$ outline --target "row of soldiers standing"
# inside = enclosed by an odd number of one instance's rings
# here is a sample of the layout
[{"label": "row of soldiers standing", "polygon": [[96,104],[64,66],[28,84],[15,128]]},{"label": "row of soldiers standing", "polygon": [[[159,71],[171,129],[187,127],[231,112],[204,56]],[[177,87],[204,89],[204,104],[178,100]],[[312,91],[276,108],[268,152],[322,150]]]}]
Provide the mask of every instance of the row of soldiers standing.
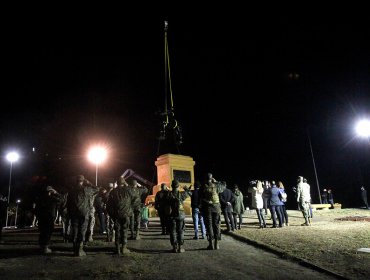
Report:
[{"label": "row of soldiers standing", "polygon": [[145,198],[148,192],[146,188],[139,188],[136,179],[130,180],[130,186],[122,176],[117,180],[118,188],[110,188],[107,193],[106,189],[95,186],[85,179],[83,175],[78,175],[74,187],[65,195],[60,195],[52,186],[48,186],[39,194],[36,204],[36,214],[39,221],[39,231],[40,229],[39,243],[42,249],[43,253],[50,253],[49,243],[54,227],[54,222],[57,210],[63,211],[64,228],[70,224],[70,238],[73,243],[73,251],[75,256],[85,256],[86,254],[83,249],[88,237],[92,235],[91,218],[95,213],[93,205],[96,195],[104,193],[104,199],[108,216],[106,220],[110,220],[114,228],[116,250],[117,254],[126,253],[130,253],[127,248],[128,230],[130,228],[132,232],[132,239],[139,239],[140,215],[143,197]]}]

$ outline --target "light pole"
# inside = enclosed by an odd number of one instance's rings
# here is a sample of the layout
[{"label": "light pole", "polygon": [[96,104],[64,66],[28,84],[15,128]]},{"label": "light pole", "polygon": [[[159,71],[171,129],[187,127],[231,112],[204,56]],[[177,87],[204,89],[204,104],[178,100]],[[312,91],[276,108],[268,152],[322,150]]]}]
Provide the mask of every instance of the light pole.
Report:
[{"label": "light pole", "polygon": [[315,176],[318,192],[319,200],[320,204],[322,204],[320,188],[319,183],[316,167],[313,151],[312,146],[310,134],[308,128],[307,129],[307,134],[309,142],[311,156],[312,158],[313,165]]},{"label": "light pole", "polygon": [[[355,127],[356,135],[362,138],[366,138],[370,148],[370,120],[368,119],[362,119],[358,121]],[[360,251],[365,250],[365,252],[369,252],[370,248],[361,248],[356,251]],[[363,179],[362,177],[361,179]]]},{"label": "light pole", "polygon": [[104,147],[98,146],[91,148],[88,153],[88,158],[91,162],[95,164],[96,168],[96,176],[95,185],[98,185],[98,166],[103,162],[104,162],[107,157],[107,151]]},{"label": "light pole", "polygon": [[16,162],[19,158],[19,154],[15,152],[10,152],[6,155],[6,159],[10,162],[10,172],[9,179],[8,196],[8,204],[7,208],[6,223],[6,227],[8,227],[9,210],[10,200],[10,192],[11,184],[12,168],[13,162]]},{"label": "light pole", "polygon": [[17,216],[19,203],[22,201],[19,199],[17,199],[16,202],[16,209],[15,218],[15,222],[14,227],[17,228]]}]

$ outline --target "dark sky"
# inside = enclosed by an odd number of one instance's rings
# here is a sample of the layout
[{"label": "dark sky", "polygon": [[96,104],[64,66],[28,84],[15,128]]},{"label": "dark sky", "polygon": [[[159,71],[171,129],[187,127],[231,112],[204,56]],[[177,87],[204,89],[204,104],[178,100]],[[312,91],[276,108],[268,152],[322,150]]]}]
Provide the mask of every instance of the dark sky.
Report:
[{"label": "dark sky", "polygon": [[[311,138],[320,187],[332,187],[339,201],[345,204],[345,200],[357,203],[360,183],[370,186],[370,148],[367,142],[354,137],[353,126],[357,118],[370,115],[370,25],[363,21],[328,17],[319,21],[308,18],[280,16],[266,22],[262,20],[169,20],[168,36],[175,117],[182,127],[184,143],[179,152],[193,157],[196,162],[195,176],[199,178],[206,172],[211,171],[216,178],[245,186],[248,181],[256,178],[283,181],[288,189],[293,186],[298,175],[307,177],[312,187],[313,195],[317,201],[317,188],[308,139],[308,132]],[[69,24],[64,22],[35,24],[29,22],[15,25],[4,34],[2,57],[3,74],[2,91],[3,97],[0,124],[0,145],[3,156],[11,147],[21,151],[22,159],[14,166],[13,177],[18,188],[34,174],[46,174],[58,184],[66,177],[82,173],[94,180],[95,168],[85,159],[86,150],[90,143],[106,143],[110,148],[109,160],[98,172],[103,179],[116,177],[129,167],[152,181],[155,171],[154,162],[157,157],[159,122],[156,112],[164,109],[164,42],[163,19],[151,21],[147,20]],[[1,173],[2,189],[7,189],[9,176],[9,163],[3,160]],[[161,142],[159,154],[175,151],[170,141]]]}]

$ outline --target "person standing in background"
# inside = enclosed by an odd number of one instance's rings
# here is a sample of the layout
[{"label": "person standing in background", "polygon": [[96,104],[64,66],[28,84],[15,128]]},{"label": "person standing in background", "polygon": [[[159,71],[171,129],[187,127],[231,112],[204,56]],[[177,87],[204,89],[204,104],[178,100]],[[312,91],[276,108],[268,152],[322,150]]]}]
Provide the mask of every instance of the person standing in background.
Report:
[{"label": "person standing in background", "polygon": [[198,240],[199,238],[198,229],[200,223],[201,231],[201,237],[203,240],[206,236],[206,230],[204,220],[200,210],[201,205],[200,190],[201,183],[197,180],[194,185],[194,189],[192,192],[191,200],[192,216],[194,228],[194,235],[193,239]]},{"label": "person standing in background", "polygon": [[297,201],[300,205],[300,208],[302,212],[305,222],[300,225],[305,226],[310,226],[311,224],[310,219],[310,215],[309,211],[311,198],[310,193],[310,186],[309,184],[304,182],[303,180],[304,180],[302,176],[298,176],[297,187]]},{"label": "person standing in background", "polygon": [[367,198],[367,192],[364,186],[362,186],[361,189],[361,197],[364,204],[366,208],[366,209],[370,209]]},{"label": "person standing in background", "polygon": [[328,201],[330,205],[331,203],[331,207],[333,210],[334,206],[334,200],[332,191],[329,187],[328,192]]},{"label": "person standing in background", "polygon": [[286,208],[287,196],[287,192],[286,194],[285,189],[283,184],[280,180],[278,183],[278,185],[280,192],[281,196],[281,200],[283,203],[283,205],[281,207],[281,211],[283,220],[283,224],[285,223],[286,226],[289,226],[288,215]]},{"label": "person standing in background", "polygon": [[266,224],[265,219],[263,213],[263,209],[264,205],[262,196],[264,191],[261,180],[257,180],[256,182],[251,183],[251,185],[248,190],[248,192],[252,194],[252,207],[256,209],[257,216],[259,221],[260,228],[266,228]]},{"label": "person standing in background", "polygon": [[[244,208],[243,198],[243,194],[239,189],[237,184],[234,184],[233,188],[233,192],[235,199],[233,205],[233,213],[234,223],[235,229],[241,229],[242,223],[243,221],[242,216],[244,212],[245,206]],[[239,221],[236,220],[239,219]]]},{"label": "person standing in background", "polygon": [[324,188],[321,194],[322,202],[322,204],[328,204],[327,196],[328,196],[326,188],[325,190]]}]

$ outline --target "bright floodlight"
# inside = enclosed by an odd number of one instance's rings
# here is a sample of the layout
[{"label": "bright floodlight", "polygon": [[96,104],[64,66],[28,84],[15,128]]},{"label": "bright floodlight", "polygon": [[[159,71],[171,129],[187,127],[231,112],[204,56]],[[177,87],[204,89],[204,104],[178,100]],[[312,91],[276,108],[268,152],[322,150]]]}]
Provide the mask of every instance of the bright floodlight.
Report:
[{"label": "bright floodlight", "polygon": [[363,119],[358,122],[356,126],[356,133],[360,136],[365,138],[370,137],[370,122],[369,120]]},{"label": "bright floodlight", "polygon": [[92,148],[91,148],[88,154],[88,159],[92,162],[98,165],[98,164],[103,163],[107,156],[107,152],[105,148],[101,147],[94,147]]},{"label": "bright floodlight", "polygon": [[19,158],[19,157],[18,153],[14,152],[9,152],[11,153],[8,153],[6,157],[8,161],[12,163],[17,161]]}]

